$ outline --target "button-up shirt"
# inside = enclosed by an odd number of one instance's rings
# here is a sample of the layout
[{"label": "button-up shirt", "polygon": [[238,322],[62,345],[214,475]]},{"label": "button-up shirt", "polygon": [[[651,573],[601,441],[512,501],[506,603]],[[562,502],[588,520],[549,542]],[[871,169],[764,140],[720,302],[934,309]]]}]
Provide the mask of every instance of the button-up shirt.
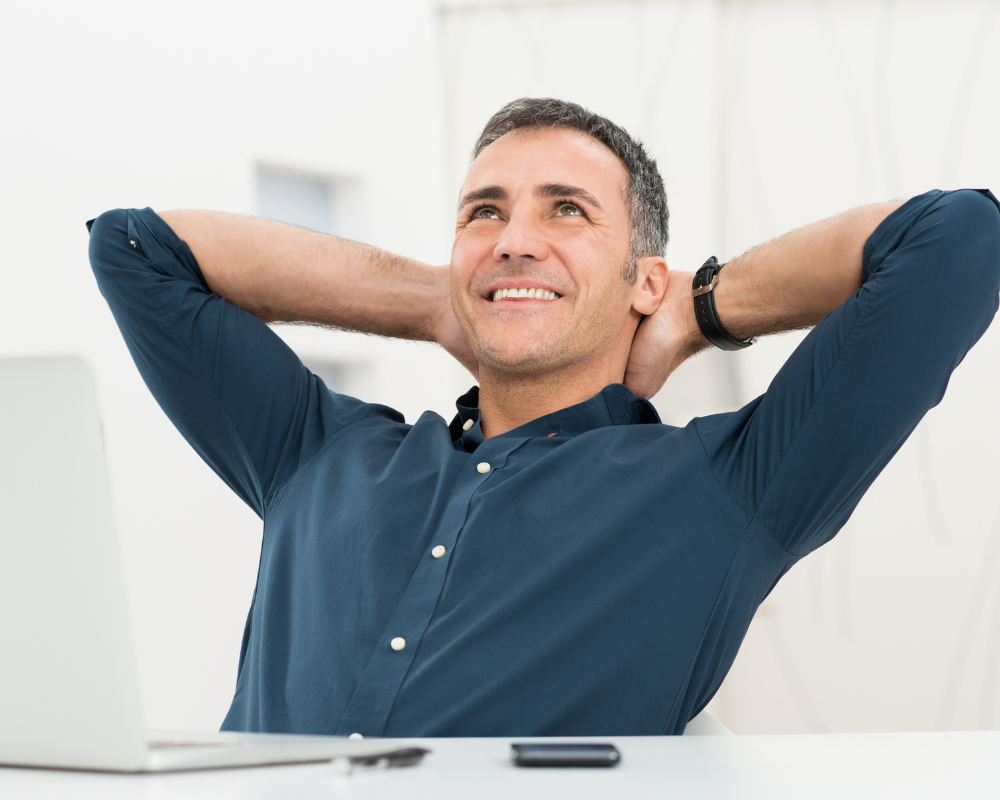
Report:
[{"label": "button-up shirt", "polygon": [[651,404],[614,384],[587,400],[485,440],[475,388],[459,400],[452,423],[429,411],[409,425],[397,411],[330,391],[260,319],[211,293],[190,250],[151,209],[107,212],[93,223],[90,252],[95,274],[145,382],[178,429],[221,478],[263,518],[264,530],[258,579],[245,630],[235,693],[223,729],[400,736],[467,735],[678,734],[717,692],[757,608],[787,569],[839,531],[870,484],[927,410],[941,399],[952,370],[987,327],[998,305],[1000,217],[991,194],[936,192],[913,199],[883,222],[865,246],[862,288],[807,336],[764,393],[738,411],[695,419],[683,428],[661,424]]}]

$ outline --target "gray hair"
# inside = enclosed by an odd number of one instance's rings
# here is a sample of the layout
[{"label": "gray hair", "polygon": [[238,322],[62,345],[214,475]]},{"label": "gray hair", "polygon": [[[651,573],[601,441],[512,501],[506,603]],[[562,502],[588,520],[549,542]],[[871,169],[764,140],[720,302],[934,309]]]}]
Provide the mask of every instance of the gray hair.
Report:
[{"label": "gray hair", "polygon": [[638,258],[645,256],[664,256],[669,237],[668,232],[669,213],[664,185],[655,161],[646,151],[643,144],[613,122],[577,104],[552,98],[522,98],[508,103],[491,117],[474,146],[472,156],[474,161],[485,148],[507,134],[520,129],[568,128],[582,132],[605,145],[620,159],[628,174],[628,182],[624,192],[630,219],[630,260],[623,269],[623,277],[630,283],[635,282]]}]

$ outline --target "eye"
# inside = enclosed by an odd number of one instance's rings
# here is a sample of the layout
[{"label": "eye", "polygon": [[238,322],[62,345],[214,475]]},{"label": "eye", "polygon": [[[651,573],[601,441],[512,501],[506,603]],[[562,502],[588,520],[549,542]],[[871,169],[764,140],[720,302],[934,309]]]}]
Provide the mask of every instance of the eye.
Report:
[{"label": "eye", "polygon": [[556,215],[559,216],[583,216],[582,210],[574,204],[570,203],[563,203],[557,208]]},{"label": "eye", "polygon": [[473,210],[470,219],[499,219],[499,213],[492,207],[485,206]]}]

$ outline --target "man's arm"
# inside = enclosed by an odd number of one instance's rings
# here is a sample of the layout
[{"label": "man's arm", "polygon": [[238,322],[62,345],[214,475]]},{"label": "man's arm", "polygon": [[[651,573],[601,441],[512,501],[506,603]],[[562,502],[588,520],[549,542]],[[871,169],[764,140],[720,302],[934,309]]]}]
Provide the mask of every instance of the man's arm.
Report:
[{"label": "man's arm", "polygon": [[[799,557],[828,541],[844,524],[865,492],[929,409],[941,401],[953,370],[987,329],[997,311],[1000,288],[1000,217],[996,197],[979,191],[931,192],[909,200],[883,218],[858,251],[854,250],[873,220],[861,223],[844,215],[756,249],[731,282],[734,293],[740,285],[755,296],[746,301],[730,297],[719,311],[724,324],[739,336],[809,324],[833,306],[790,356],[762,395],[733,413],[695,419],[691,426],[716,478],[734,500],[752,516],[755,536]],[[814,271],[817,262],[837,274],[832,278]],[[823,292],[809,287],[811,282],[824,282]],[[837,292],[849,295],[838,306]]]},{"label": "man's arm", "polygon": [[448,267],[435,267],[358,243],[272,221],[221,212],[178,210],[158,214],[191,250],[211,291],[267,322],[307,322],[384,336],[423,341],[436,341],[475,373],[475,360],[453,315],[450,300]]},{"label": "man's arm", "polygon": [[[813,326],[846,301],[861,287],[863,251],[865,243],[883,221],[906,201],[896,200],[858,208],[788,233],[747,252],[727,264],[714,291],[716,306],[724,325],[732,335],[742,340],[758,336]],[[697,331],[693,308],[693,302],[689,302],[690,320]]]},{"label": "man's arm", "polygon": [[191,250],[161,218],[149,208],[107,211],[91,223],[89,253],[94,274],[139,371],[157,402],[189,443],[231,488],[261,516],[265,515],[269,501],[310,460],[344,430],[353,425],[392,425],[404,422],[397,412],[327,390],[320,380],[305,368],[298,357],[260,318],[212,292]]},{"label": "man's arm", "polygon": [[[727,263],[714,290],[716,309],[726,330],[739,340],[813,326],[854,294],[862,285],[862,256],[865,243],[883,220],[905,202],[898,200],[857,208],[791,232],[753,249]],[[636,393],[649,398],[659,390],[671,372],[685,360],[711,345],[698,328],[691,293],[693,272],[670,272],[667,294],[656,314],[644,320],[635,338],[624,383]]]}]

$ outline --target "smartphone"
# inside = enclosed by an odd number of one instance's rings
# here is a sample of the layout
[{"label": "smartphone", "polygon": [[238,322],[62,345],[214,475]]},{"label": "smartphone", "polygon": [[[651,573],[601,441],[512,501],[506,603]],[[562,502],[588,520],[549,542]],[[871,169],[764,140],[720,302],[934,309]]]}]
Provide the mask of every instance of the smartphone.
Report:
[{"label": "smartphone", "polygon": [[511,745],[511,758],[516,766],[559,767],[611,767],[620,763],[621,755],[615,746],[611,744],[542,743],[520,744]]}]

